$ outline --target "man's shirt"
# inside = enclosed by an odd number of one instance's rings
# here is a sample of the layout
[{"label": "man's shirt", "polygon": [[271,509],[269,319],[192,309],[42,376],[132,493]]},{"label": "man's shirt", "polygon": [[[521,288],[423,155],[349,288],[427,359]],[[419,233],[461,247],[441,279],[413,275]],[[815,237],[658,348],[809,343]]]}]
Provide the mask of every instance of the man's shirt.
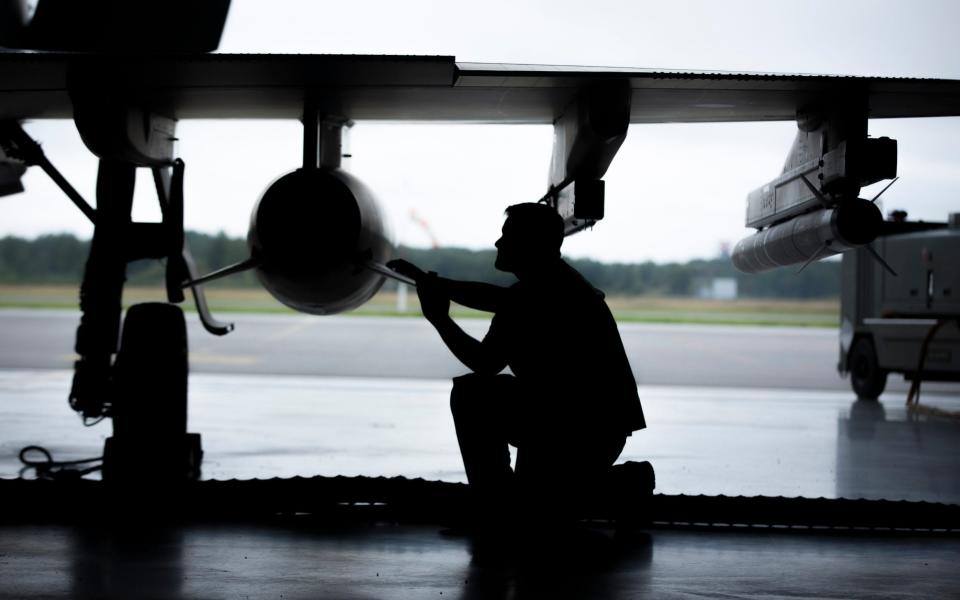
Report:
[{"label": "man's shirt", "polygon": [[503,304],[498,309],[483,342],[484,347],[507,364],[531,397],[526,399],[543,419],[546,424],[592,432],[613,431],[624,434],[644,428],[645,422],[634,378],[614,319],[601,293],[564,261],[558,260],[535,276],[516,283],[507,290]]}]

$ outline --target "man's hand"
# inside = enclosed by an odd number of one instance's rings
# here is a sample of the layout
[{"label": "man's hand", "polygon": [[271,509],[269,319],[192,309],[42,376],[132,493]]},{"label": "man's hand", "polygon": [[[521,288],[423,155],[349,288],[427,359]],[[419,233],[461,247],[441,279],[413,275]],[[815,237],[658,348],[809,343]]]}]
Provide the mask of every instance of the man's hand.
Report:
[{"label": "man's hand", "polygon": [[442,319],[448,317],[450,304],[450,300],[443,288],[439,283],[435,274],[423,274],[421,279],[417,281],[417,291],[422,313],[426,319],[432,323],[435,323]]},{"label": "man's hand", "polygon": [[387,267],[413,280],[419,285],[422,281],[426,279],[428,275],[422,269],[403,259],[395,259],[386,263]]}]

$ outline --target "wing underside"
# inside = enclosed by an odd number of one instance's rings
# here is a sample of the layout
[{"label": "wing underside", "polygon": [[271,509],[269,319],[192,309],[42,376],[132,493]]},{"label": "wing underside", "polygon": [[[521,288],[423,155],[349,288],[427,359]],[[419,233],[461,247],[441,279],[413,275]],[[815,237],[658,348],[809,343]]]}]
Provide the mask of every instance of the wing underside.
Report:
[{"label": "wing underside", "polygon": [[637,69],[457,63],[453,57],[301,55],[234,55],[230,54],[125,56],[0,52],[0,119],[68,118],[72,115],[71,90],[90,86],[176,118],[301,118],[307,94],[325,111],[356,120],[433,121],[488,123],[552,123],[584,87],[608,81],[628,82],[632,92],[630,121],[634,123],[767,121],[794,119],[798,108],[848,97],[865,98],[871,118],[960,116],[960,81],[952,80],[703,72],[671,72]]}]

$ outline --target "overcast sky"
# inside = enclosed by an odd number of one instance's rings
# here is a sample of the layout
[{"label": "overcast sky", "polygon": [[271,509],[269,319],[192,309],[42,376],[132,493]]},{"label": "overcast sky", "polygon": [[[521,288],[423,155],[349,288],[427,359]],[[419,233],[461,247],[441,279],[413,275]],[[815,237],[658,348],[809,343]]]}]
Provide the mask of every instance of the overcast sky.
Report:
[{"label": "overcast sky", "polygon": [[[366,53],[454,55],[461,61],[893,76],[960,78],[960,2],[950,1],[661,1],[408,1],[351,0],[343,2],[234,0],[219,50],[226,52]],[[746,193],[778,175],[797,127],[788,123],[634,125],[607,175],[607,218],[590,231],[568,238],[564,250],[569,255],[621,261],[678,260],[716,255],[722,242],[733,243],[751,232],[743,226]],[[538,199],[545,191],[553,131],[547,126],[376,124],[359,122],[351,131],[351,169],[378,194],[398,242],[425,247],[430,239],[410,215],[420,214],[441,244],[486,248],[497,238],[505,205]],[[179,152],[186,162],[186,224],[191,229],[245,236],[251,207],[271,180],[297,167],[301,159],[300,124],[280,121],[185,121],[178,124]],[[950,211],[960,211],[960,119],[872,120],[869,133],[899,140],[899,181],[884,197],[885,208],[906,208],[913,217],[942,221]],[[33,168],[24,179],[27,193],[0,198],[0,235],[34,236],[45,232],[70,231],[87,238],[93,229],[39,170]],[[96,165],[69,122],[33,122],[26,127],[43,144],[48,155],[86,197],[93,200]],[[147,172],[142,175],[134,216],[142,221],[159,219]]]}]

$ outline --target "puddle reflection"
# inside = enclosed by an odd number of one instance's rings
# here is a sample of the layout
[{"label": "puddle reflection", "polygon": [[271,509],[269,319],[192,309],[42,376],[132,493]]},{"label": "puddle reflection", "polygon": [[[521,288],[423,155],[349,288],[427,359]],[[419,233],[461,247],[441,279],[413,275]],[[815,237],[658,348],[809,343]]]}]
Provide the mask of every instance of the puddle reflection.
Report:
[{"label": "puddle reflection", "polygon": [[909,412],[905,406],[888,407],[881,402],[857,399],[838,419],[837,438],[836,497],[899,500],[929,501],[960,504],[960,478],[957,467],[960,456],[960,421],[952,419]]}]

